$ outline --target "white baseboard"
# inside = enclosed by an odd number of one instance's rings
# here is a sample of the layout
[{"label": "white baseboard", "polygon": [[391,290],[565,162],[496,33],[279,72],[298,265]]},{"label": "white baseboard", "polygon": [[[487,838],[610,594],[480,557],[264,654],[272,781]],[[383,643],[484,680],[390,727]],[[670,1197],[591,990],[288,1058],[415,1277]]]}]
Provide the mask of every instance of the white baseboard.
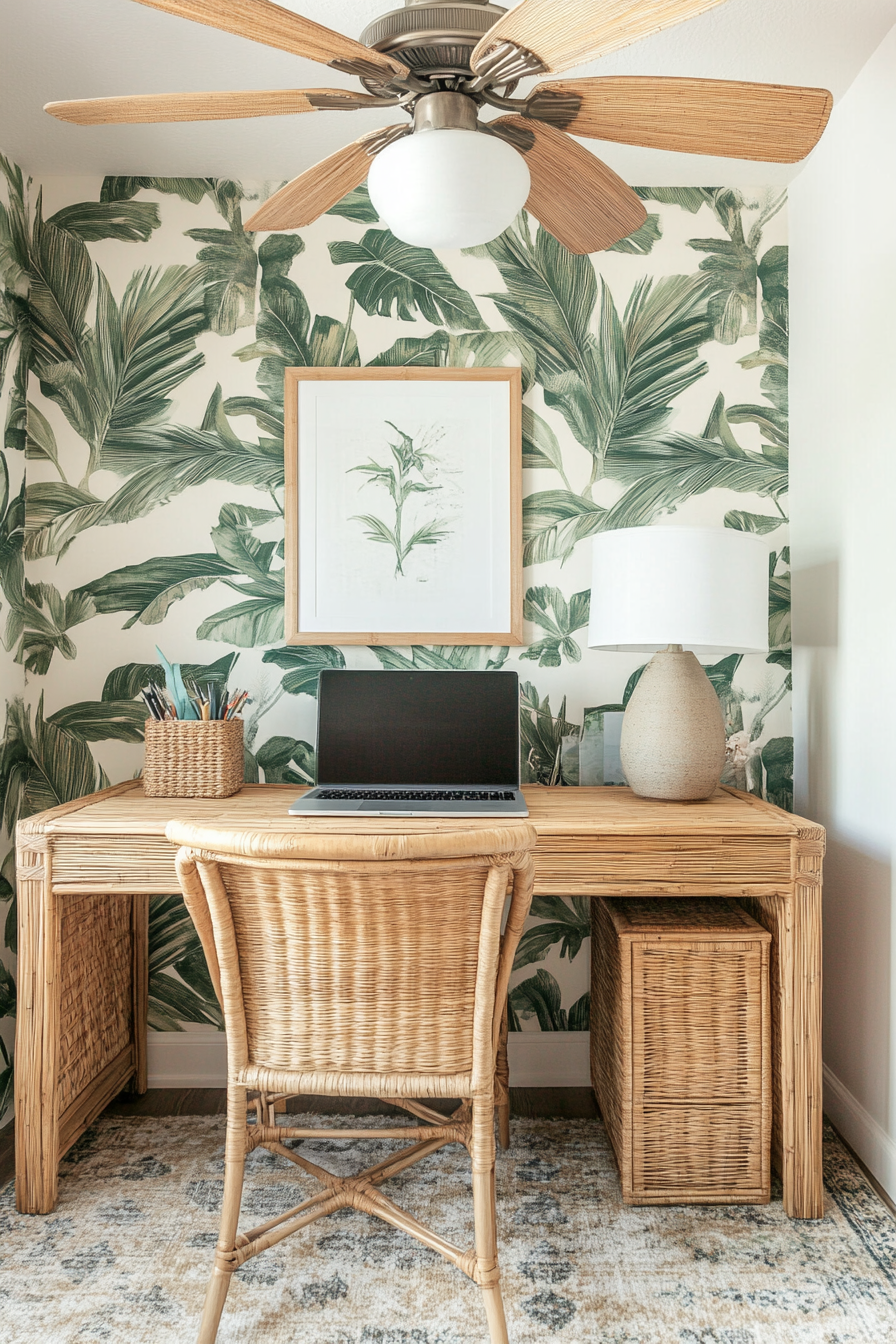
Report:
[{"label": "white baseboard", "polygon": [[226,1040],[223,1032],[195,1030],[180,1032],[147,1032],[148,1088],[226,1087]]},{"label": "white baseboard", "polygon": [[858,1101],[826,1064],[823,1069],[824,1087],[824,1110],[833,1124],[892,1198],[896,1198],[896,1142]]},{"label": "white baseboard", "polygon": [[[509,1034],[510,1085],[524,1087],[566,1087],[590,1085],[589,1032],[522,1032]],[[208,1031],[148,1032],[148,1082],[150,1088],[189,1087],[223,1087],[226,1083],[226,1047],[224,1034]]]},{"label": "white baseboard", "polygon": [[510,1085],[516,1087],[571,1087],[590,1086],[590,1032],[545,1032],[526,1031],[510,1033],[508,1039],[508,1053],[510,1069]]}]

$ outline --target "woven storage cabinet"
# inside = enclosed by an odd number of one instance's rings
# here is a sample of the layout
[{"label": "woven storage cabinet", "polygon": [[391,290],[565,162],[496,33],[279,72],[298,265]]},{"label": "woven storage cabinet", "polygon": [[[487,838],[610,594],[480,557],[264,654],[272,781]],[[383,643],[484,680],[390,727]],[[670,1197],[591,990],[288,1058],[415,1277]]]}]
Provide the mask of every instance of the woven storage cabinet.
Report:
[{"label": "woven storage cabinet", "polygon": [[144,793],[150,797],[219,798],[232,796],[242,787],[244,774],[243,751],[243,720],[238,718],[229,720],[199,721],[195,720],[161,721],[147,719],[145,733]]},{"label": "woven storage cabinet", "polygon": [[592,899],[591,1071],[593,1084],[618,1164],[626,1204],[723,1203],[767,1203],[770,1197],[771,1075],[769,980],[770,934],[733,902],[725,899],[596,899]]}]

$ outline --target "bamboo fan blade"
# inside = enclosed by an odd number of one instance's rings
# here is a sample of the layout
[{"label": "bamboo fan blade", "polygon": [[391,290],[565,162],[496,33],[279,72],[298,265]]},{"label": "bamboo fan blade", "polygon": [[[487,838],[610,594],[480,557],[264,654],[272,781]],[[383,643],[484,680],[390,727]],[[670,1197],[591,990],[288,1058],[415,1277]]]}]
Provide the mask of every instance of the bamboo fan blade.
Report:
[{"label": "bamboo fan blade", "polygon": [[269,0],[135,0],[149,7],[328,65],[345,73],[374,78],[386,82],[407,76],[409,70],[402,63],[328,28],[283,8]]},{"label": "bamboo fan blade", "polygon": [[45,111],[61,121],[84,126],[99,125],[206,121],[274,116],[305,113],[323,109],[352,110],[367,106],[380,106],[382,101],[370,95],[334,89],[185,93],[127,96],[55,102],[45,105]]},{"label": "bamboo fan blade", "polygon": [[348,145],[293,179],[266,201],[245,224],[246,229],[253,232],[291,230],[307,226],[366,180],[372,158],[394,140],[408,133],[408,126],[395,126],[371,132]]},{"label": "bamboo fan blade", "polygon": [[724,0],[598,0],[564,0],[522,0],[489,30],[474,50],[470,61],[476,74],[516,78],[541,71],[560,72],[593,60],[710,10]]},{"label": "bamboo fan blade", "polygon": [[530,98],[524,114],[576,135],[664,150],[782,163],[798,162],[812,150],[824,130],[832,107],[832,95],[824,89],[702,79],[634,76],[554,81],[537,86]]},{"label": "bamboo fan blade", "polygon": [[646,211],[642,202],[620,177],[591,153],[562,132],[550,126],[516,116],[507,116],[490,123],[489,130],[505,139],[524,155],[531,174],[531,190],[525,206],[550,233],[574,253],[585,254],[603,250],[637,230],[646,219]]}]

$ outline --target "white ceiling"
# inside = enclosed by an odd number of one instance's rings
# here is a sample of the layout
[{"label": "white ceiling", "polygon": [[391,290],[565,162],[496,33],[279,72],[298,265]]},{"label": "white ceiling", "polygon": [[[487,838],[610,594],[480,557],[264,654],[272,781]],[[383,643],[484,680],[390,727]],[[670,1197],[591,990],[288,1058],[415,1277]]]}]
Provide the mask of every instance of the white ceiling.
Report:
[{"label": "white ceiling", "polygon": [[[396,112],[323,112],[303,116],[175,125],[84,128],[60,124],[41,111],[46,101],[134,93],[293,87],[356,87],[353,80],[310,62],[123,0],[0,0],[0,147],[34,175],[108,174],[288,179],[370,128],[396,121]],[[567,75],[601,73],[697,76],[825,86],[839,99],[896,19],[896,0],[730,0],[713,11]],[[673,185],[718,182],[787,182],[800,168],[680,155],[587,141],[588,145],[632,184]],[[371,19],[400,3],[395,0],[282,0],[283,5],[356,38]]]}]

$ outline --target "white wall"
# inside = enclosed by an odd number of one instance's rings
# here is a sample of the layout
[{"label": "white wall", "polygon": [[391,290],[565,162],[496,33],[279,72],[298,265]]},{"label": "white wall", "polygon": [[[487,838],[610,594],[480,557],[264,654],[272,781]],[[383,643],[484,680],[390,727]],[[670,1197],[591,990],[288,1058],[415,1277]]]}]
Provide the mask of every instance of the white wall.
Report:
[{"label": "white wall", "polygon": [[896,176],[896,28],[892,29],[834,112],[829,129],[813,159],[791,188],[791,418],[793,442],[791,474],[796,770],[796,809],[829,828],[825,873],[825,1016],[826,1110],[890,1193],[896,1195],[896,1016],[894,1009],[893,863],[896,840],[896,775],[893,690],[896,679]]}]

